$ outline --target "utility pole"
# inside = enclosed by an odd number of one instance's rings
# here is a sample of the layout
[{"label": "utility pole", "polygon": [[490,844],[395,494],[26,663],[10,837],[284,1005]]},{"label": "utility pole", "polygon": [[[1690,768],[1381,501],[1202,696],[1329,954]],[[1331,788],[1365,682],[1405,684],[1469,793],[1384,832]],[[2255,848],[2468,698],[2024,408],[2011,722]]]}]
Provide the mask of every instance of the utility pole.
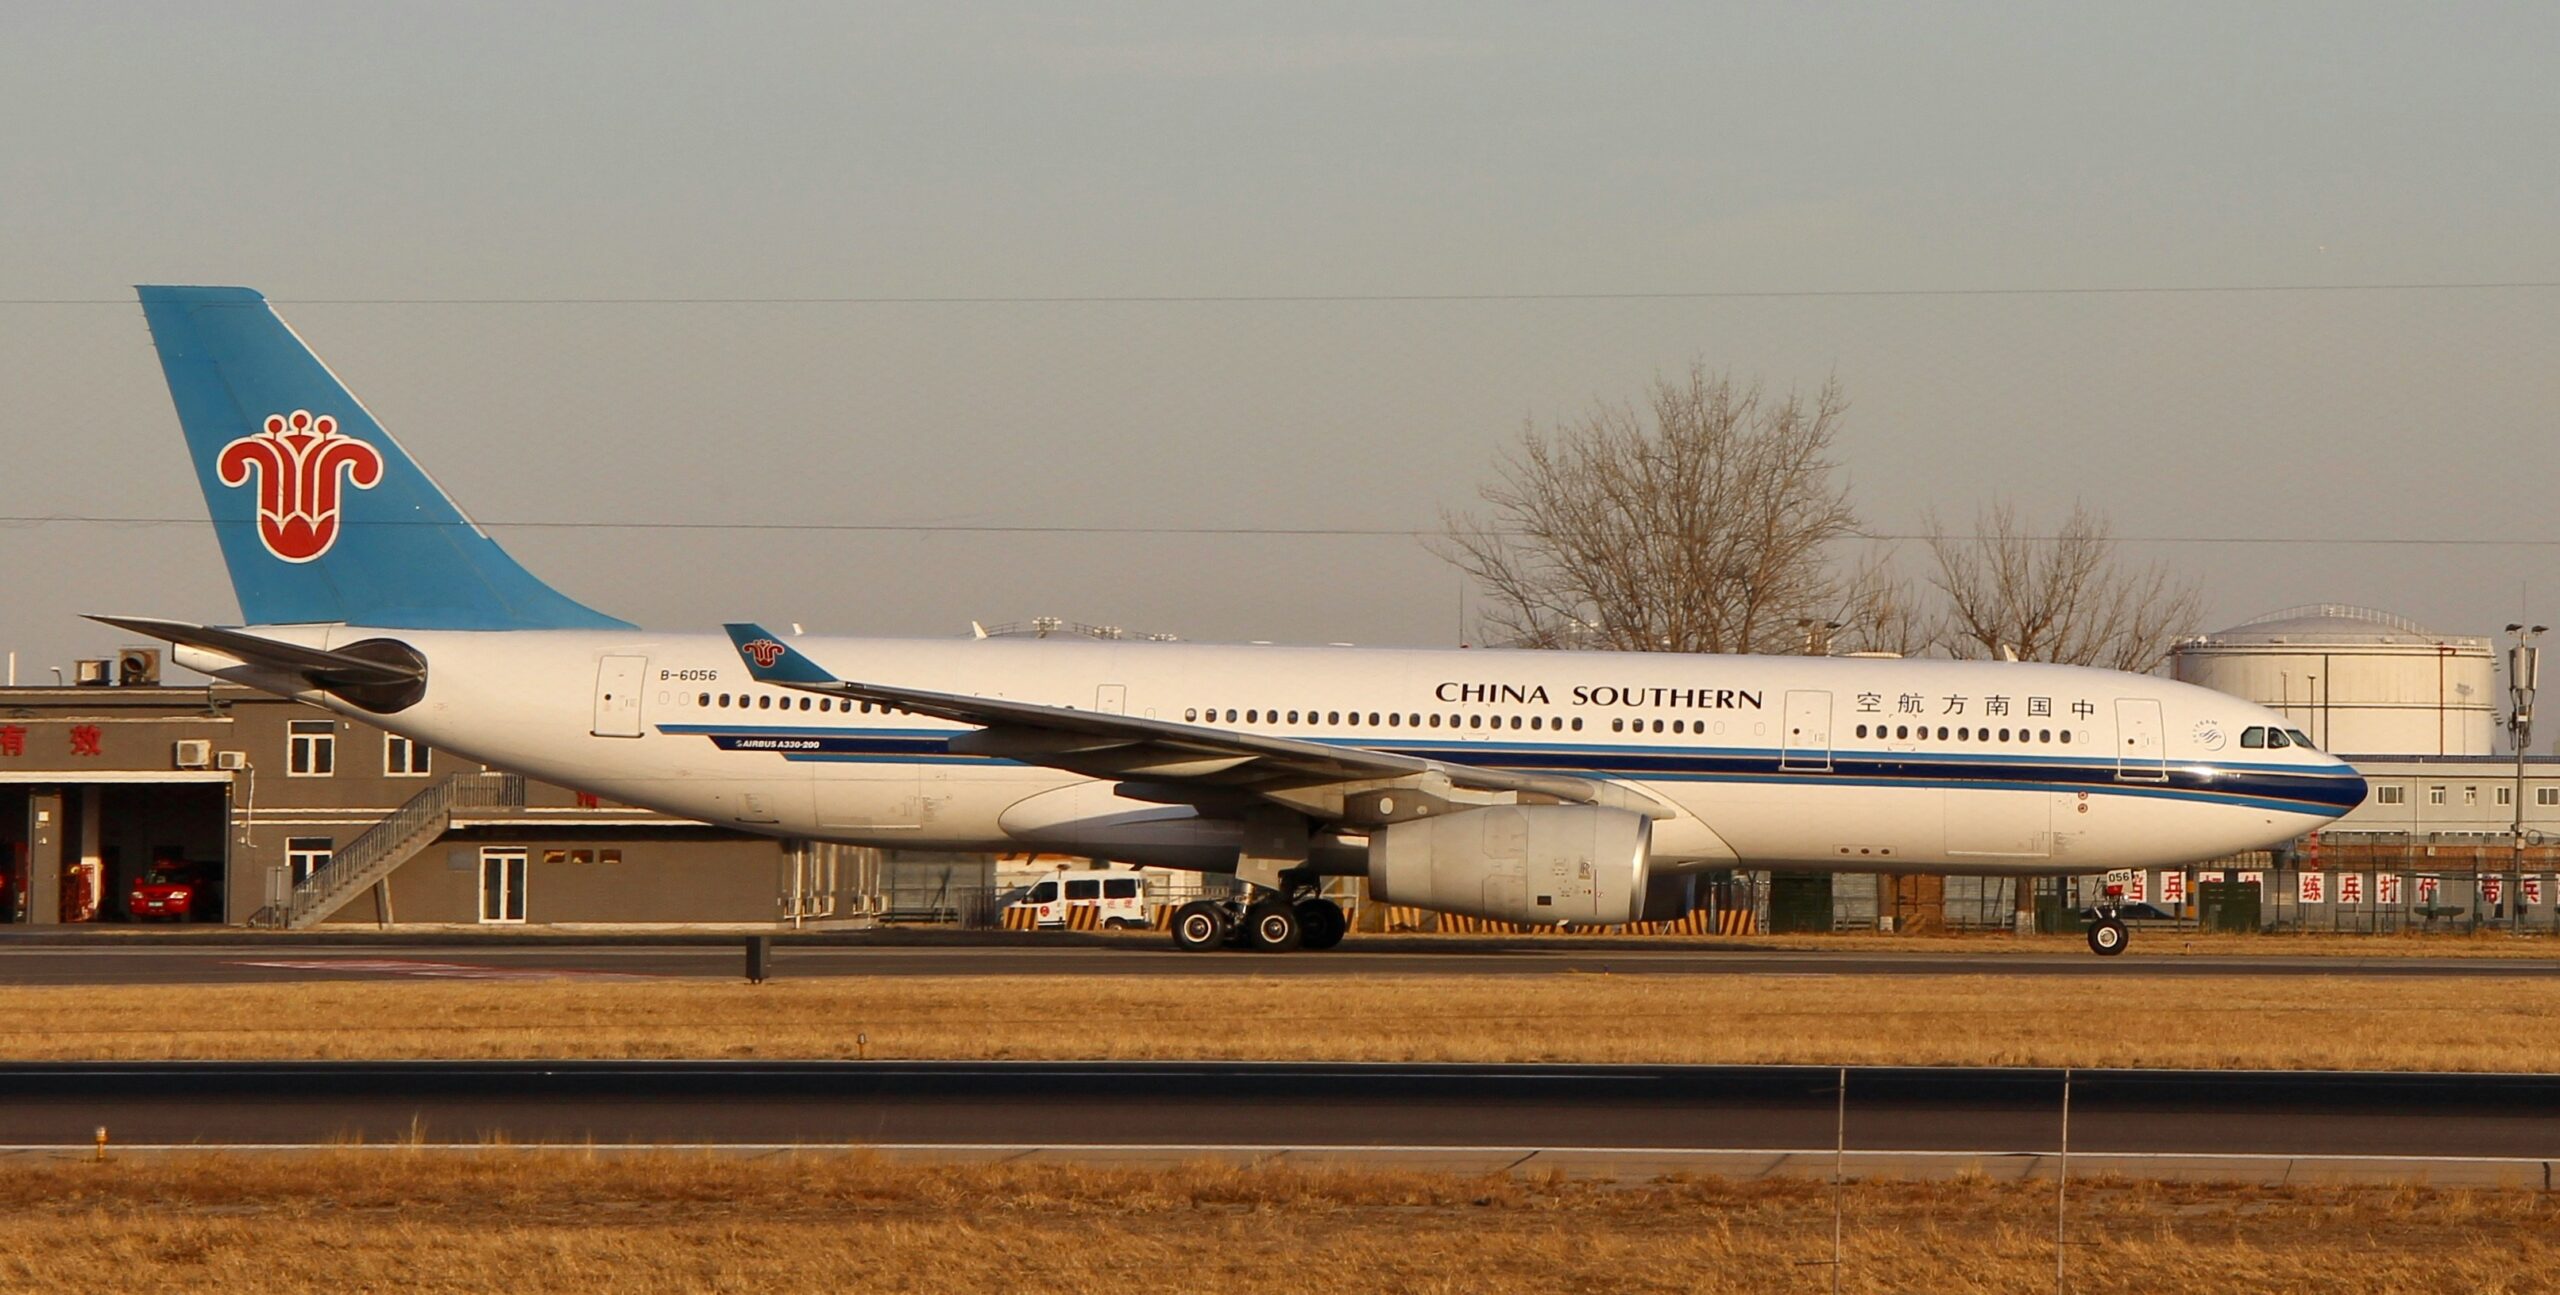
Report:
[{"label": "utility pole", "polygon": [[2533,701],[2538,679],[2538,648],[2533,641],[2548,630],[2546,626],[2515,623],[2505,627],[2516,638],[2507,655],[2511,707],[2509,724],[2515,757],[2512,833],[2512,873],[2507,890],[2513,918],[2509,925],[2510,934],[2521,934],[2524,926],[2523,879],[2526,842],[2525,764],[2530,741]]}]

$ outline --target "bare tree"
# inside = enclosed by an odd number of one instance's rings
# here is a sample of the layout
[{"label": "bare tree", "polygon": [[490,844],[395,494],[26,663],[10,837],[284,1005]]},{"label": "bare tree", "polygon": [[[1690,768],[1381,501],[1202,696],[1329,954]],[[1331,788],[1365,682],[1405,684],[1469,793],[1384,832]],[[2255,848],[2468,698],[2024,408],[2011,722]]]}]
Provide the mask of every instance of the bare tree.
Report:
[{"label": "bare tree", "polygon": [[1932,594],[1896,567],[1897,552],[1889,549],[1871,554],[1846,577],[1833,642],[1840,650],[1855,653],[1885,653],[1907,657],[1920,656],[1938,647],[1946,636],[1948,620],[1944,611],[1933,605]]},{"label": "bare tree", "polygon": [[1828,456],[1846,401],[1834,383],[1812,397],[1772,398],[1694,365],[1683,381],[1657,380],[1648,409],[1608,405],[1549,434],[1526,428],[1520,446],[1498,461],[1496,480],[1479,491],[1489,515],[1446,512],[1438,553],[1472,576],[1489,597],[1481,620],[1490,634],[1527,646],[1694,652],[1790,652],[1802,649],[1801,620],[1831,617],[1841,589],[1828,551],[1857,525]]},{"label": "bare tree", "polygon": [[2137,672],[2153,669],[2180,633],[2190,630],[2201,614],[2200,588],[2157,563],[2136,567],[2120,561],[2108,519],[2078,503],[2053,535],[2038,535],[2012,502],[1997,501],[1979,510],[1973,536],[1951,535],[1929,514],[1927,543],[1937,565],[1931,580],[1946,598],[1949,621],[1943,642],[1953,656],[1997,656],[2013,652],[2018,659],[2101,666]]}]

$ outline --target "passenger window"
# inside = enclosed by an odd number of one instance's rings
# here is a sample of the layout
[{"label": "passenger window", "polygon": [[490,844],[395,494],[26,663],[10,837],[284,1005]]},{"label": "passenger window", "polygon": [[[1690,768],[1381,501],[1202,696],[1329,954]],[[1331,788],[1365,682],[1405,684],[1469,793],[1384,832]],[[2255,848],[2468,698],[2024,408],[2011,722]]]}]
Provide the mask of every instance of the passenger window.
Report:
[{"label": "passenger window", "polygon": [[1094,900],[1100,898],[1101,882],[1097,879],[1079,879],[1068,881],[1066,885],[1066,895],[1069,900]]},{"label": "passenger window", "polygon": [[1943,741],[1947,740],[1949,736],[1949,729],[1941,725],[1937,730],[1936,736],[1938,740]]},{"label": "passenger window", "polygon": [[1058,897],[1058,887],[1054,881],[1044,881],[1034,887],[1029,897],[1029,903],[1053,903]]},{"label": "passenger window", "polygon": [[2051,743],[2052,738],[2052,734],[2050,730],[2039,730],[2039,742]]},{"label": "passenger window", "polygon": [[1299,712],[1293,710],[1287,713],[1287,722],[1294,725],[1299,722]]},{"label": "passenger window", "polygon": [[1137,898],[1140,893],[1140,881],[1137,877],[1106,879],[1103,884],[1105,897],[1112,899],[1128,899]]},{"label": "passenger window", "polygon": [[1515,715],[1509,719],[1509,727],[1514,730],[1519,730],[1522,726],[1522,721],[1521,717]]},{"label": "passenger window", "polygon": [[698,705],[707,708],[712,705],[712,697],[707,692],[699,695]]},{"label": "passenger window", "polygon": [[1472,728],[1482,728],[1482,717],[1479,715],[1472,715],[1468,717],[1468,725]]},{"label": "passenger window", "polygon": [[1612,732],[1624,732],[1624,719],[1622,718],[1613,718],[1612,723]]},{"label": "passenger window", "polygon": [[1573,731],[1580,731],[1583,726],[1583,722],[1580,717],[1576,717],[1571,722],[1571,727]]},{"label": "passenger window", "polygon": [[2011,736],[2010,730],[2003,728],[1998,732],[1999,740],[2005,742],[2010,740]]},{"label": "passenger window", "polygon": [[759,695],[757,699],[757,708],[769,710],[772,704],[772,698],[770,694]]},{"label": "passenger window", "polygon": [[1341,717],[1339,712],[1334,712],[1328,711],[1326,714],[1326,723],[1329,725],[1337,725],[1341,723]]},{"label": "passenger window", "polygon": [[1429,727],[1440,727],[1442,724],[1442,718],[1439,714],[1435,713],[1429,717]]},{"label": "passenger window", "polygon": [[1386,724],[1390,727],[1394,727],[1399,726],[1399,721],[1400,717],[1398,713],[1388,713],[1386,716]]},{"label": "passenger window", "polygon": [[1196,722],[1198,718],[1198,711],[1196,707],[1194,708],[1186,708],[1184,718],[1186,722]]},{"label": "passenger window", "polygon": [[1652,723],[1652,732],[1659,734],[1664,731],[1664,722],[1656,718]]},{"label": "passenger window", "polygon": [[2262,726],[2253,726],[2246,729],[2241,737],[2241,747],[2248,749],[2263,749],[2267,743],[2267,729]]},{"label": "passenger window", "polygon": [[2072,740],[2072,735],[2071,730],[2060,730],[2059,739],[2062,744],[2069,744]]}]

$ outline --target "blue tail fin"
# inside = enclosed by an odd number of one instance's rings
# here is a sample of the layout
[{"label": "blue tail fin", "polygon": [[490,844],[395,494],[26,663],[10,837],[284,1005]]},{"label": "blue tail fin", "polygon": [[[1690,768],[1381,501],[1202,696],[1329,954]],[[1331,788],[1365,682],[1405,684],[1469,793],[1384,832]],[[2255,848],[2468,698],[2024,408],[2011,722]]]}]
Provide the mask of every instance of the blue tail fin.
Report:
[{"label": "blue tail fin", "polygon": [[246,288],[143,286],[138,291],[243,614],[248,624],[339,622],[395,628],[504,629],[626,626],[551,589],[520,566],[461,512],[256,293]]}]

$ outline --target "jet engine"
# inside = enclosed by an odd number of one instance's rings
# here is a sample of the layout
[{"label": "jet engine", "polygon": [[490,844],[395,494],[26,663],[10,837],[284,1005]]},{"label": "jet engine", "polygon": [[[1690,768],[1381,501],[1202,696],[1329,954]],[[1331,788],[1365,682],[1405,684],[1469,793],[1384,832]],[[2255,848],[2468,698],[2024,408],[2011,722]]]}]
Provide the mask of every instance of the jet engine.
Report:
[{"label": "jet engine", "polygon": [[1372,899],[1500,920],[1557,925],[1598,925],[1673,919],[1686,914],[1692,879],[1684,876],[1653,877],[1650,867],[1651,820],[1633,812],[1590,805],[1504,805],[1398,822],[1373,829],[1369,843],[1368,876]]}]

